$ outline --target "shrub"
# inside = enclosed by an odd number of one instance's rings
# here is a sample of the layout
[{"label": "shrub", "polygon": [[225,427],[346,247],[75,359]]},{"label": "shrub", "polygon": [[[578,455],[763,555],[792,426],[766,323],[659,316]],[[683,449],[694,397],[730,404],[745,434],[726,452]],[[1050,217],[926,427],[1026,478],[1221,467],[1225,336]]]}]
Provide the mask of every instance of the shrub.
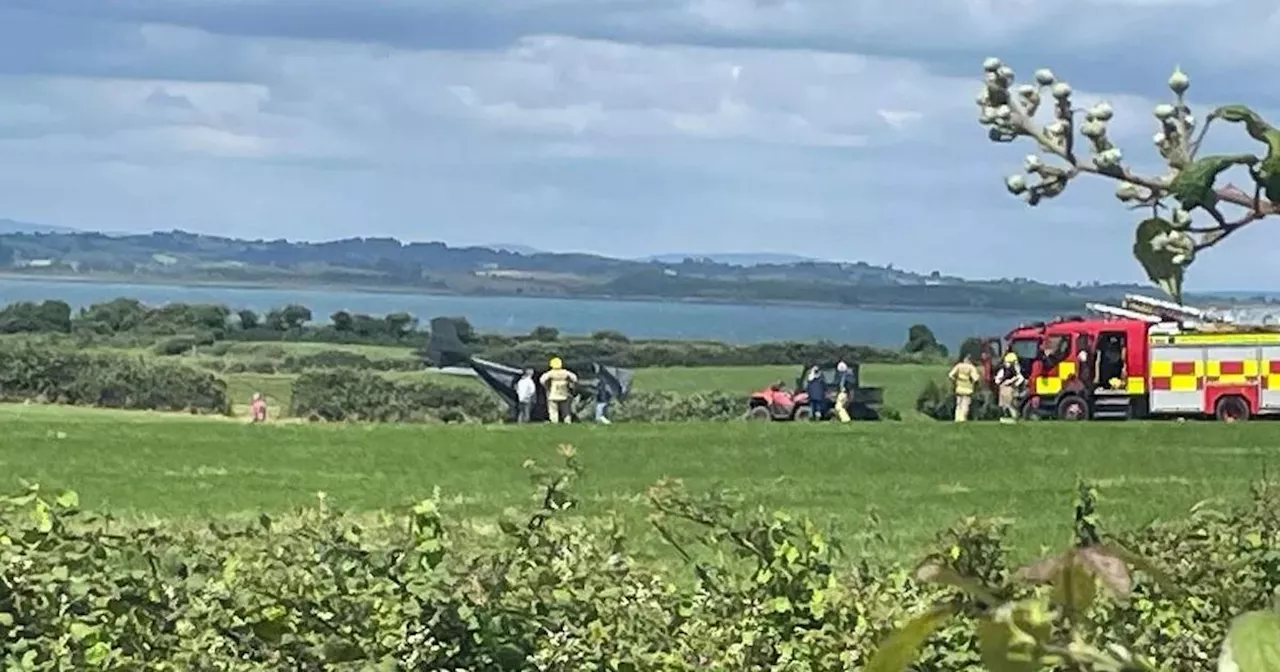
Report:
[{"label": "shrub", "polygon": [[[1271,549],[1280,545],[1273,498],[1259,498],[1253,506],[1137,531],[1146,554],[1130,553],[1091,524],[1088,497],[1077,504],[1077,545],[1050,560],[1014,571],[1004,551],[1002,525],[970,519],[938,535],[936,552],[913,569],[852,558],[808,520],[748,507],[723,493],[691,495],[674,482],[657,483],[648,493],[653,524],[687,565],[688,577],[636,560],[618,525],[593,526],[563,513],[578,507],[571,485],[580,473],[571,448],[564,469],[533,468],[539,506],[525,515],[506,514],[488,535],[478,536],[443,516],[439,497],[417,502],[395,516],[357,517],[320,503],[284,520],[264,515],[244,526],[154,526],[120,534],[120,523],[83,512],[71,491],[51,496],[34,487],[0,501],[0,586],[0,665],[7,669],[223,669],[602,670],[882,670],[928,672],[1071,669],[1199,672],[1213,668],[1232,616],[1263,601],[1280,583]],[[1077,659],[1087,655],[1096,662],[1057,666],[1012,660],[1017,656]],[[1127,560],[1103,564],[1084,562],[1118,555]],[[1027,585],[1039,581],[1057,584],[1051,592]]]},{"label": "shrub", "polygon": [[[917,411],[936,420],[953,421],[955,411],[955,398],[953,386],[947,381],[929,380],[916,398],[915,407]],[[972,398],[970,420],[995,420],[1000,418],[1000,411],[996,397],[988,388],[978,388]]]},{"label": "shrub", "polygon": [[504,417],[505,409],[499,398],[490,391],[476,386],[455,384],[427,379],[405,380],[392,380],[372,372],[355,369],[310,370],[300,375],[292,386],[291,414],[297,417],[334,421],[412,422],[429,421],[497,421]]},{"label": "shrub", "polygon": [[189,352],[197,346],[197,339],[192,336],[177,336],[159,342],[154,346],[153,350],[157,355],[164,356],[174,356],[183,354]]},{"label": "shrub", "polygon": [[124,356],[68,351],[50,348],[22,346],[9,350],[0,360],[0,401],[37,401],[112,408],[163,410],[224,414],[229,412],[225,383],[211,373],[181,365]]},{"label": "shrub", "polygon": [[748,396],[715,391],[703,393],[684,394],[656,391],[641,391],[630,394],[626,400],[612,406],[611,420],[620,421],[667,422],[680,421],[735,420],[742,418],[748,407]]}]

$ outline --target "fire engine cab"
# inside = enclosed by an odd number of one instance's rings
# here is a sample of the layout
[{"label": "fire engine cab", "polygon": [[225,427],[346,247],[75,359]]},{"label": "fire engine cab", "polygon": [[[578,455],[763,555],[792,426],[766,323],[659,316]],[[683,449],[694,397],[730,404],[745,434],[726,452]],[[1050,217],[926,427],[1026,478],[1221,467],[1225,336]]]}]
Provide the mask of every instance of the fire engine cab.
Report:
[{"label": "fire engine cab", "polygon": [[1014,352],[1028,382],[1021,415],[1028,418],[1054,418],[1072,420],[1177,417],[1208,417],[1226,421],[1241,421],[1257,415],[1280,414],[1280,327],[1242,324],[1190,307],[1147,297],[1127,295],[1121,306],[1088,303],[1087,309],[1096,315],[1060,318],[1047,322],[1019,325],[1003,338],[986,340],[980,363],[989,385],[993,368],[1005,352]]}]

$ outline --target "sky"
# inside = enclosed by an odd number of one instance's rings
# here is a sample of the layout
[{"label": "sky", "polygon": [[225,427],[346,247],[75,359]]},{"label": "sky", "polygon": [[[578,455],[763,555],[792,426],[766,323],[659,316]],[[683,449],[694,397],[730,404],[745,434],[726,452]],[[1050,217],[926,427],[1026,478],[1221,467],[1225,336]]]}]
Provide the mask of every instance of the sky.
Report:
[{"label": "sky", "polygon": [[[1029,277],[1053,282],[1145,280],[1130,251],[1137,214],[1123,209],[1106,180],[1082,180],[1057,199],[1032,209],[1004,191],[1004,176],[1020,171],[1028,144],[993,145],[976,120],[983,59],[997,55],[1025,77],[1046,66],[1073,85],[1080,105],[1106,100],[1117,110],[1110,135],[1136,165],[1156,170],[1152,106],[1169,98],[1165,82],[1175,63],[1191,76],[1193,108],[1245,101],[1280,121],[1280,91],[1268,86],[1279,51],[1280,6],[1258,0],[174,0],[0,0],[0,218],[105,231],[184,230],[237,237],[318,240],[355,236],[444,241],[452,245],[504,243],[629,257],[672,252],[785,252],[971,277]],[[1279,289],[1280,236],[1280,217],[1242,231],[1196,261],[1187,289]],[[1223,125],[1210,135],[1217,147],[1250,148],[1241,129]]]}]

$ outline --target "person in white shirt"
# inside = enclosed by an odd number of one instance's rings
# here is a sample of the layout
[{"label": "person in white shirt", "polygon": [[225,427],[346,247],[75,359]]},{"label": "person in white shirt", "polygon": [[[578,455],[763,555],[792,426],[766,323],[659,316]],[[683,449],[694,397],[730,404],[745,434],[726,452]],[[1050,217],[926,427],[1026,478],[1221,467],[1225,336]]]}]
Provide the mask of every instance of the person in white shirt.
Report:
[{"label": "person in white shirt", "polygon": [[525,369],[522,376],[517,382],[515,387],[517,396],[518,414],[517,422],[522,423],[529,423],[531,416],[531,412],[536,396],[536,384],[533,379],[533,373],[532,369]]}]

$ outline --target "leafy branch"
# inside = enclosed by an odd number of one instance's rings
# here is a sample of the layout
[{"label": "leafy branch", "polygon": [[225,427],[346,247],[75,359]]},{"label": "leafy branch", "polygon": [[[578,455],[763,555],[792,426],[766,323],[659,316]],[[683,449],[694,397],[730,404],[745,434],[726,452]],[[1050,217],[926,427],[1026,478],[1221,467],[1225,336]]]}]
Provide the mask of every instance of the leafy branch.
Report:
[{"label": "leafy branch", "polygon": [[[1038,151],[1025,157],[1024,169],[1034,182],[1019,174],[1006,177],[1006,189],[1033,206],[1062,194],[1071,181],[1084,173],[1117,180],[1116,197],[1134,209],[1150,210],[1150,215],[1136,226],[1133,253],[1151,280],[1180,302],[1184,275],[1198,253],[1212,247],[1249,224],[1280,212],[1280,132],[1245,105],[1224,105],[1212,111],[1196,135],[1196,123],[1186,99],[1191,79],[1177,67],[1168,81],[1173,103],[1161,103],[1152,110],[1158,127],[1152,141],[1168,169],[1162,175],[1141,175],[1125,162],[1125,156],[1108,135],[1108,126],[1115,112],[1105,101],[1086,109],[1072,105],[1073,88],[1046,68],[1034,72],[1034,84],[1016,84],[1015,71],[994,56],[984,61],[985,85],[976,97],[980,121],[993,142],[1008,143],[1025,136],[1037,143]],[[1250,137],[1266,146],[1266,155],[1242,154],[1197,156],[1211,123],[1219,120],[1244,126]],[[1247,190],[1229,182],[1218,187],[1219,176],[1234,166],[1246,166],[1253,184]],[[1051,120],[1042,124],[1036,117],[1043,100],[1052,97]],[[1077,144],[1077,133],[1088,146],[1088,156],[1082,155]],[[1241,211],[1228,216],[1220,207],[1229,204]],[[1197,225],[1195,213],[1202,212],[1210,221]]]}]

